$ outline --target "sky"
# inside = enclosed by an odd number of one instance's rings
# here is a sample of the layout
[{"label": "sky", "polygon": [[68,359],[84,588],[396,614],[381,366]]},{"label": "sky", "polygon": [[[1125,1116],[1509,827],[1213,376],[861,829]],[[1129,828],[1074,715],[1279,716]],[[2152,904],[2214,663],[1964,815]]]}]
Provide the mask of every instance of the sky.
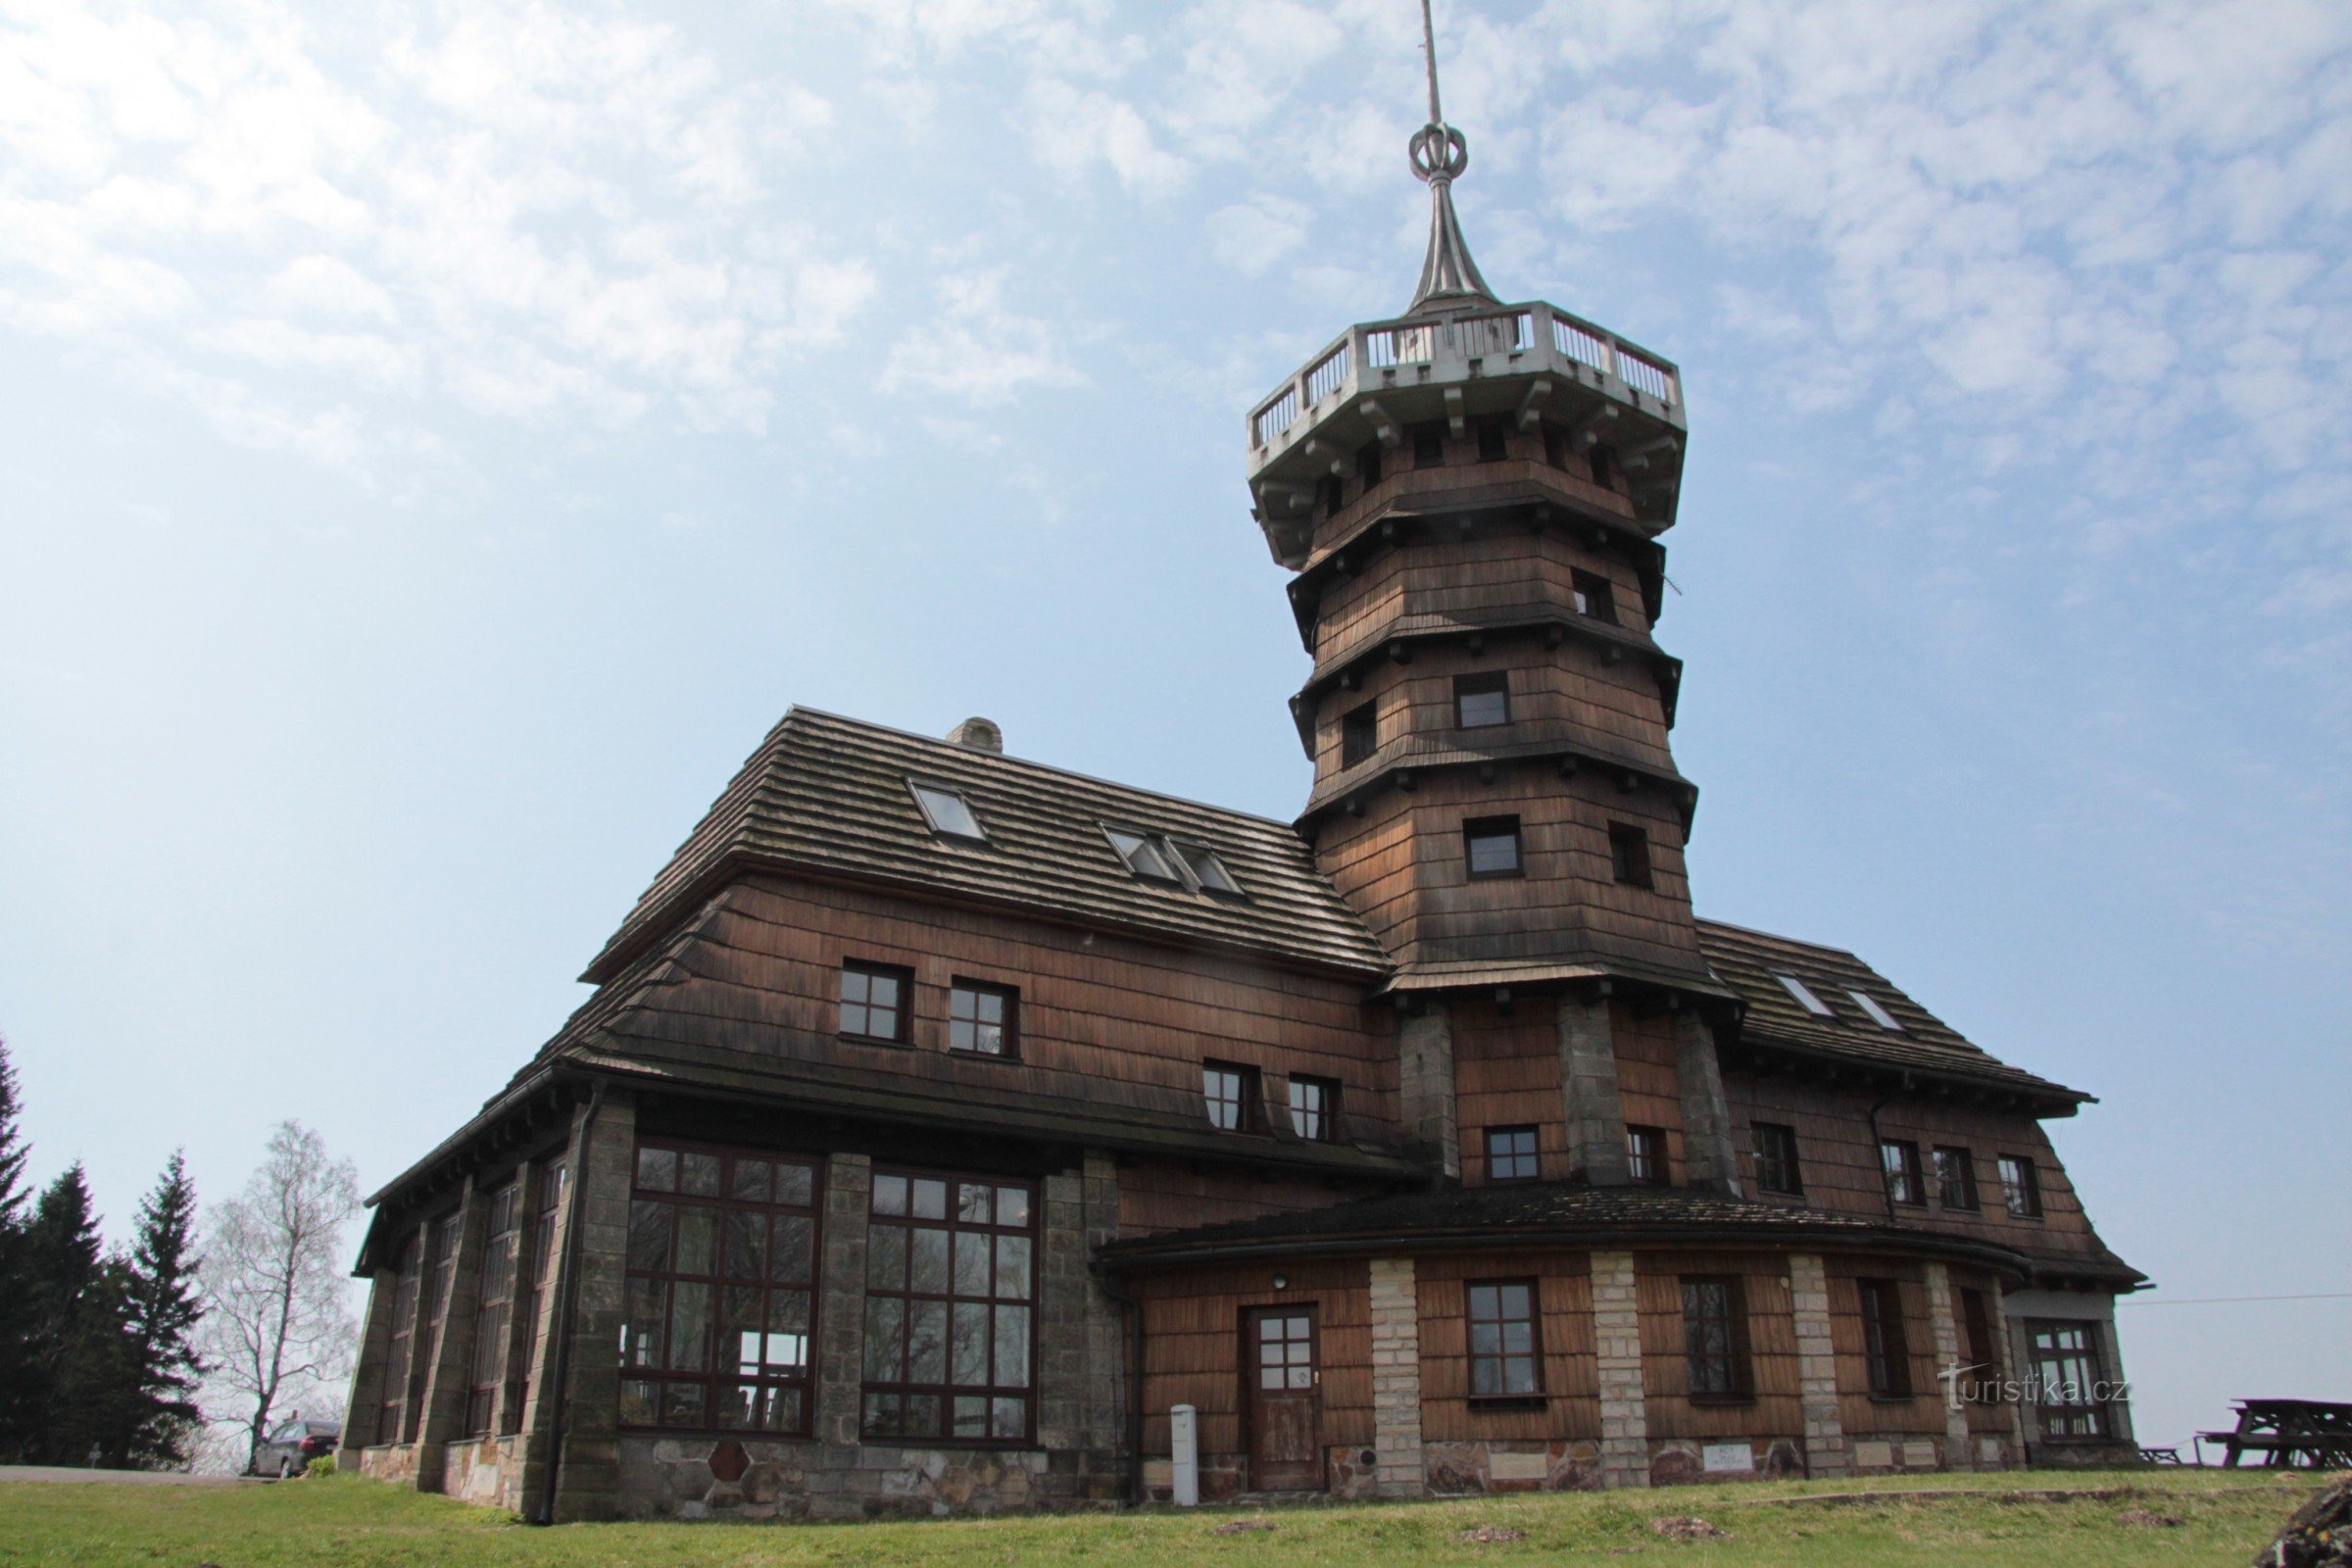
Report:
[{"label": "sky", "polygon": [[[574,977],[775,718],[796,702],[934,734],[985,713],[1018,756],[1287,818],[1309,781],[1284,704],[1307,668],[1243,486],[1245,412],[1336,334],[1404,308],[1427,223],[1404,145],[1426,110],[1411,0],[736,0],[726,5],[0,2],[0,1008],[41,1177],[82,1159],[116,1236],[174,1146],[213,1198],[234,1190],[281,1117],[316,1125],[372,1189],[495,1092],[587,994]],[[2100,1097],[2051,1132],[2105,1239],[2160,1286],[2120,1312],[2143,1439],[2227,1424],[2231,1396],[2352,1396],[2352,1213],[2344,1203],[2352,993],[2352,9],[2330,0],[2096,3],[1448,0],[1437,9],[1446,110],[1471,149],[1456,200],[1479,264],[1505,300],[1548,299],[1680,363],[1692,430],[1660,640],[1688,662],[1676,756],[1702,790],[1690,864],[1702,914],[1846,947],[1995,1054]]]}]

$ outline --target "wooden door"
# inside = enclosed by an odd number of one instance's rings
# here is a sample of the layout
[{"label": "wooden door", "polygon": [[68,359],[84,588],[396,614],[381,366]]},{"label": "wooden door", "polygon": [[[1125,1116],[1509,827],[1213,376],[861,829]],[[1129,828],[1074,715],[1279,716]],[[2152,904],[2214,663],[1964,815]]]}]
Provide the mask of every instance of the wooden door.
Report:
[{"label": "wooden door", "polygon": [[1326,1485],[1320,1428],[1319,1351],[1315,1307],[1303,1305],[1254,1309],[1245,1316],[1242,1359],[1248,1381],[1252,1491],[1322,1491]]}]

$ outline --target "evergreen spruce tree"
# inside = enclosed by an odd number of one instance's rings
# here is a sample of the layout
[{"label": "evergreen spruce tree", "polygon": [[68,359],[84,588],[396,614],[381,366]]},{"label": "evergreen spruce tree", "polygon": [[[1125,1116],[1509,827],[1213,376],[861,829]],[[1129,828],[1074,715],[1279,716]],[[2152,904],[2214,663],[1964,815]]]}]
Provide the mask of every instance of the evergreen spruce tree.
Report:
[{"label": "evergreen spruce tree", "polygon": [[35,1463],[86,1463],[86,1441],[73,1447],[80,1436],[78,1417],[70,1420],[75,1431],[69,1435],[67,1414],[61,1407],[83,1307],[99,1281],[103,1245],[83,1169],[78,1160],[42,1192],[24,1238],[32,1320],[24,1374],[26,1386],[24,1451]]},{"label": "evergreen spruce tree", "polygon": [[195,1349],[194,1331],[202,1313],[195,1256],[196,1196],[181,1152],[174,1152],[154,1192],[141,1203],[136,1237],[127,1269],[126,1328],[133,1352],[127,1418],[119,1440],[123,1463],[138,1468],[174,1468],[186,1465],[203,1417],[194,1397],[204,1367]]},{"label": "evergreen spruce tree", "polygon": [[39,1420],[31,1365],[37,1312],[26,1235],[29,1219],[24,1174],[29,1152],[18,1127],[22,1107],[18,1083],[4,1039],[0,1039],[0,1462],[24,1457],[34,1438]]}]

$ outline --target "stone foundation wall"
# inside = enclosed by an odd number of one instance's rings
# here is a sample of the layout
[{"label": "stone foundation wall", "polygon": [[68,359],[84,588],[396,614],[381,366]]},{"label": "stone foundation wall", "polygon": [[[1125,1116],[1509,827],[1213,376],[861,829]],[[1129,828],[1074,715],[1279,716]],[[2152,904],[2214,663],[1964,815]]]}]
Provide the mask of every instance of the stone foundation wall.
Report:
[{"label": "stone foundation wall", "polygon": [[623,1436],[619,1441],[619,1516],[626,1518],[723,1519],[844,1519],[991,1514],[1025,1510],[1109,1507],[1120,1500],[1125,1478],[1114,1454],[1028,1449],[923,1448],[877,1445],[842,1446],[808,1440],[720,1440]]}]

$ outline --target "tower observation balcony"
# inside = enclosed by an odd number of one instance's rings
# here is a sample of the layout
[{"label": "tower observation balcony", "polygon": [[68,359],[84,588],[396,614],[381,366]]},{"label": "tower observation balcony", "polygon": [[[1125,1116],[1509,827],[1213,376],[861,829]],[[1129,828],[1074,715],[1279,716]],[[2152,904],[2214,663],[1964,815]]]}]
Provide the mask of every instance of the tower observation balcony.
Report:
[{"label": "tower observation balcony", "polygon": [[1471,422],[1506,416],[1523,431],[1546,422],[1578,453],[1605,445],[1631,481],[1639,525],[1653,536],[1674,524],[1686,424],[1679,369],[1670,362],[1545,302],[1499,306],[1483,299],[1352,326],[1255,406],[1247,416],[1248,475],[1255,514],[1276,562],[1297,569],[1311,552],[1318,498],[1331,480],[1352,472],[1367,442],[1396,450],[1413,425],[1443,419],[1458,439]]}]

